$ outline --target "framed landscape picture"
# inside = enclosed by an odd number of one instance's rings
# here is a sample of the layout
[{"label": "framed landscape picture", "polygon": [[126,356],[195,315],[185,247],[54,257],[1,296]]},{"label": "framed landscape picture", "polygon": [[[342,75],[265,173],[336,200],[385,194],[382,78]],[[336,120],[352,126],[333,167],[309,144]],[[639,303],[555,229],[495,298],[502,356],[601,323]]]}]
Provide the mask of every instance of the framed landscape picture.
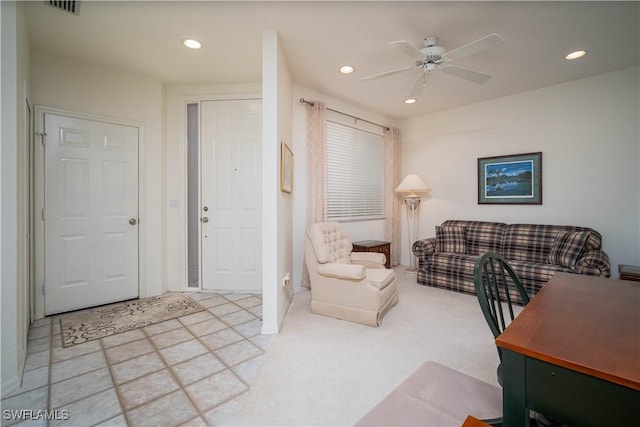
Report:
[{"label": "framed landscape picture", "polygon": [[478,204],[542,204],[542,152],[480,158],[478,160]]}]

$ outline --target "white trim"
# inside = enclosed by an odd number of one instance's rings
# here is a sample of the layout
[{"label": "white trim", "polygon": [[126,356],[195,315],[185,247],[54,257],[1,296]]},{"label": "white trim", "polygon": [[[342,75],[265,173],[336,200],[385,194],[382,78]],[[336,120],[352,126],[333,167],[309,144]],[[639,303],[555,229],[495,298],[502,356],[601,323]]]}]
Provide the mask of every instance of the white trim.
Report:
[{"label": "white trim", "polygon": [[29,303],[29,318],[32,323],[36,318],[35,280],[35,273],[36,269],[35,260],[35,246],[34,242],[35,232],[35,183],[36,179],[35,172],[35,155],[34,151],[35,141],[35,133],[36,112],[33,105],[29,103],[31,119],[28,132],[29,138],[29,147],[28,167],[29,181],[28,194],[29,206],[27,211],[28,217],[28,227],[29,239],[28,243],[29,261],[29,281],[28,285]]},{"label": "white trim", "polygon": [[277,327],[271,327],[263,326],[261,330],[261,334],[264,335],[269,335],[278,334],[279,332],[279,328]]},{"label": "white trim", "polygon": [[138,241],[138,294],[141,299],[147,296],[146,276],[146,223],[145,200],[144,147],[145,135],[143,123],[131,120],[87,113],[82,113],[56,108],[36,105],[34,109],[34,136],[33,140],[34,196],[33,210],[34,220],[34,232],[32,242],[34,249],[34,270],[33,291],[35,298],[35,320],[44,318],[44,301],[42,287],[44,280],[44,222],[37,219],[44,206],[44,154],[40,135],[44,133],[44,118],[46,114],[51,114],[117,125],[133,127],[138,129],[138,216],[139,220]]},{"label": "white trim", "polygon": [[278,329],[273,333],[278,333],[279,330],[281,330],[288,314],[291,309],[294,293],[295,292],[290,292],[288,293],[289,297],[286,304],[287,308],[287,309],[282,311],[280,314],[278,321]]},{"label": "white trim", "polygon": [[32,280],[31,259],[31,215],[30,208],[31,170],[30,166],[31,146],[31,123],[33,119],[33,110],[28,98],[28,80],[22,80],[22,97],[23,109],[22,124],[23,128],[22,141],[22,162],[18,167],[18,171],[21,171],[22,179],[19,180],[18,189],[23,193],[18,197],[21,198],[22,208],[19,213],[20,217],[18,231],[23,234],[17,236],[22,242],[22,252],[21,273],[17,274],[21,282],[18,287],[22,295],[22,306],[18,308],[18,319],[19,323],[18,331],[22,338],[19,343],[19,347],[22,357],[19,357],[19,372],[24,372],[27,352],[27,338],[32,317],[31,312],[31,284]]}]

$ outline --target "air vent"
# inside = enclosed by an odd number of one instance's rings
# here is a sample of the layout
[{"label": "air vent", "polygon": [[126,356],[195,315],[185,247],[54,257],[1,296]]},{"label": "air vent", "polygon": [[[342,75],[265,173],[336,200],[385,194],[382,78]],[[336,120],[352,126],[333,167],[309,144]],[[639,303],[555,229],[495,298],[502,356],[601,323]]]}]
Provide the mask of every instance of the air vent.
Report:
[{"label": "air vent", "polygon": [[46,0],[45,3],[60,10],[68,12],[79,16],[79,7],[80,1],[68,1],[58,0],[60,1],[52,0]]}]

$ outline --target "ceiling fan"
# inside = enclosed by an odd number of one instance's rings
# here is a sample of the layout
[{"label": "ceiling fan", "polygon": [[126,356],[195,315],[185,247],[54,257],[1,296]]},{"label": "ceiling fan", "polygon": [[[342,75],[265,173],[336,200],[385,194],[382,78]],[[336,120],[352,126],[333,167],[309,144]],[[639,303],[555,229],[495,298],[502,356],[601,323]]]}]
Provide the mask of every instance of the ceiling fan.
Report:
[{"label": "ceiling fan", "polygon": [[426,84],[427,74],[439,68],[447,74],[479,84],[484,84],[492,77],[486,74],[449,64],[452,60],[481,52],[490,48],[500,46],[504,43],[502,38],[497,34],[493,33],[449,51],[438,45],[438,38],[433,36],[425,38],[423,42],[423,48],[419,49],[404,40],[389,43],[402,52],[412,57],[415,61],[412,66],[402,68],[372,75],[362,78],[365,81],[379,79],[414,70],[420,71],[416,79],[408,99],[417,100]]}]

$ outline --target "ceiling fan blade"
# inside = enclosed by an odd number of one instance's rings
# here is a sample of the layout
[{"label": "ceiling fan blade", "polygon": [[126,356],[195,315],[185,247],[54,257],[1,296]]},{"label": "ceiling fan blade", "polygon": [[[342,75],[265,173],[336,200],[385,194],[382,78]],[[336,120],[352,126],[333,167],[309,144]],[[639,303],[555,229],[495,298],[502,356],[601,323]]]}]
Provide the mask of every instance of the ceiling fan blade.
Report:
[{"label": "ceiling fan blade", "polygon": [[415,68],[414,66],[409,66],[411,67],[407,67],[399,69],[389,71],[364,77],[361,80],[365,81],[379,79],[388,77],[394,75],[409,71]]},{"label": "ceiling fan blade", "polygon": [[475,41],[471,42],[447,52],[442,55],[443,58],[449,60],[472,55],[483,51],[493,47],[501,46],[504,42],[502,38],[497,34],[493,33]]},{"label": "ceiling fan blade", "polygon": [[426,85],[427,72],[421,72],[416,79],[413,86],[408,98],[414,99],[418,99],[422,93],[423,89]]},{"label": "ceiling fan blade", "polygon": [[478,84],[483,84],[487,82],[492,76],[471,70],[451,65],[442,67],[443,72]]},{"label": "ceiling fan blade", "polygon": [[424,55],[416,48],[408,42],[404,40],[396,41],[388,43],[393,46],[402,52],[415,59],[416,58],[424,57]]}]

